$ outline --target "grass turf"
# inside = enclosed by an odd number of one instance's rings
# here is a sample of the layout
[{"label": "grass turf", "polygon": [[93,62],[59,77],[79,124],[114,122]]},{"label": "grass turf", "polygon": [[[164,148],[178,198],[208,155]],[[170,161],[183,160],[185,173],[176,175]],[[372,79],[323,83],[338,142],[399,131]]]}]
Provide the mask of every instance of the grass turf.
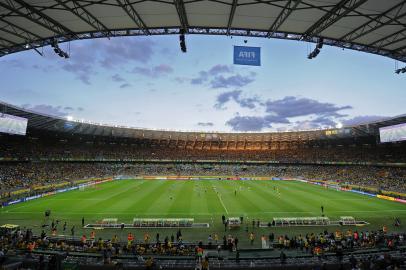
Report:
[{"label": "grass turf", "polygon": [[[209,234],[218,233],[221,238],[223,234],[232,234],[238,236],[242,245],[248,245],[247,233],[245,231],[245,225],[238,229],[225,233],[221,220],[221,215],[232,217],[244,216],[244,223],[249,224],[249,231],[254,231],[258,239],[261,234],[268,235],[271,231],[277,234],[296,234],[310,232],[320,232],[324,230],[335,230],[335,227],[251,228],[252,219],[270,221],[274,217],[287,217],[320,216],[322,204],[326,216],[333,220],[338,220],[340,216],[353,216],[358,220],[365,220],[371,224],[360,228],[351,229],[366,230],[381,229],[384,224],[391,230],[406,231],[406,205],[348,192],[326,189],[322,187],[294,181],[226,181],[206,180],[196,181],[174,180],[121,180],[107,183],[94,187],[59,194],[3,208],[0,214],[0,223],[12,223],[32,228],[39,233],[44,220],[44,211],[48,209],[52,211],[51,219],[60,220],[58,233],[62,234],[62,225],[65,220],[69,224],[66,234],[70,234],[70,226],[76,225],[76,235],[89,234],[91,229],[81,229],[81,218],[84,217],[86,223],[93,223],[104,218],[118,218],[118,222],[131,223],[134,217],[157,217],[194,218],[196,222],[205,222],[210,224],[210,228],[204,229],[191,228],[182,230],[185,241],[207,240]],[[158,231],[163,236],[175,234],[176,229],[131,229],[139,240],[146,230],[153,236]],[[96,236],[106,238],[118,234],[124,241],[125,232],[112,229],[106,229],[98,232]],[[403,222],[401,226],[396,228],[392,226],[395,217],[399,217]],[[255,246],[259,247],[260,243],[256,241]],[[340,228],[346,230],[348,226]]]}]

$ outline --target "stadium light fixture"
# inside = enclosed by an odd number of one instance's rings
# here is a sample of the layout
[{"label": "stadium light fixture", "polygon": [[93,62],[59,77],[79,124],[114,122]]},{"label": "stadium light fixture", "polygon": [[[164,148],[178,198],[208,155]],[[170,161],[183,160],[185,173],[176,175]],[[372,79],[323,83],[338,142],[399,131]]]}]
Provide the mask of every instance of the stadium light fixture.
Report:
[{"label": "stadium light fixture", "polygon": [[339,121],[336,125],[336,129],[337,128],[339,129],[343,127],[343,124],[340,122]]},{"label": "stadium light fixture", "polygon": [[406,65],[405,67],[397,69],[395,71],[396,74],[405,73],[406,73]]},{"label": "stadium light fixture", "polygon": [[67,58],[65,59],[69,58],[69,55],[59,47],[58,42],[56,39],[53,39],[51,42],[51,47],[55,48],[54,49],[54,52],[62,58]]},{"label": "stadium light fixture", "polygon": [[185,38],[184,30],[182,29],[180,30],[180,34],[179,38],[181,51],[184,53],[188,52],[187,51],[186,45]]},{"label": "stadium light fixture", "polygon": [[313,58],[317,57],[317,56],[320,52],[320,51],[323,46],[323,38],[319,38],[318,42],[314,50],[309,54],[307,58],[309,59],[313,59]]},{"label": "stadium light fixture", "polygon": [[67,117],[66,115],[66,119],[69,121],[73,121],[73,116],[68,115]]}]

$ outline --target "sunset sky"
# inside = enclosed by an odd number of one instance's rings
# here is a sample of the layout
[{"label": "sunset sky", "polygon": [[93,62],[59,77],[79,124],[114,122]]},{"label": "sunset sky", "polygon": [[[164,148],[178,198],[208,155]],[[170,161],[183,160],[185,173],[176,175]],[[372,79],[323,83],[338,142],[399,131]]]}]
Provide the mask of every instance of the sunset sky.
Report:
[{"label": "sunset sky", "polygon": [[[187,35],[186,40],[188,53],[180,52],[178,36],[130,37],[78,41],[60,44],[61,48],[70,52],[70,59],[61,59],[48,47],[44,49],[44,58],[33,51],[17,53],[0,58],[1,81],[0,100],[43,113],[104,123],[125,125],[135,127],[180,130],[228,131],[259,131],[305,129],[334,126],[340,123],[347,125],[370,121],[406,113],[406,74],[400,75],[394,74],[395,61],[381,56],[324,46],[317,58],[312,60],[307,59],[307,54],[315,45],[303,42],[269,39],[249,38],[247,44],[242,37],[200,36]],[[260,46],[262,54],[260,67],[233,65],[233,45]]]}]

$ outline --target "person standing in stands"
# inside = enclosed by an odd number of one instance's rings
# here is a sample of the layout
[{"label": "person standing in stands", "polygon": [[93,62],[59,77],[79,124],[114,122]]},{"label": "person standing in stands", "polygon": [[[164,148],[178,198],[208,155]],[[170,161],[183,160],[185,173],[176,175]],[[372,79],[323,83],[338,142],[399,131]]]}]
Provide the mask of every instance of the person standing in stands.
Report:
[{"label": "person standing in stands", "polygon": [[252,231],[249,235],[250,244],[253,245],[255,237],[254,233]]}]

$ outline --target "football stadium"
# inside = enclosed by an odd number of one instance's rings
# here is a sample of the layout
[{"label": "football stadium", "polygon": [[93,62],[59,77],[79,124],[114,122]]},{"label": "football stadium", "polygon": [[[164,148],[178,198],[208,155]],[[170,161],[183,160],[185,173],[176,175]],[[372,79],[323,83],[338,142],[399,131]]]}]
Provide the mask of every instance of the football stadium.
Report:
[{"label": "football stadium", "polygon": [[[406,117],[404,113],[406,60],[406,1],[352,0],[293,0],[159,1],[105,0],[91,1],[43,0],[6,0],[0,2],[0,224],[0,269],[360,269],[406,269]],[[337,73],[330,75],[349,87],[335,93],[324,85],[318,94],[320,101],[303,92],[266,99],[250,92],[261,78],[260,69],[265,70],[265,84],[277,79],[268,74],[266,62],[272,61],[262,45],[277,39],[288,55],[291,42],[307,46],[306,61],[317,61],[326,50],[345,60],[365,55],[367,69],[388,60],[395,61],[395,71],[389,75],[370,72],[359,84]],[[207,95],[216,95],[216,103],[205,112],[202,104],[210,102],[196,93],[193,101],[175,90],[169,95],[161,88],[209,89]],[[190,55],[213,38],[218,46],[202,60],[187,60],[178,65],[175,59]],[[317,89],[317,76],[322,81],[322,72],[332,68],[331,61],[318,63],[320,74],[306,75],[304,81]],[[364,84],[372,92],[377,89],[368,80],[388,84],[377,96],[358,90]],[[111,117],[111,124],[82,119],[96,105],[91,117]],[[295,77],[288,68],[280,72],[289,74],[285,89],[297,87]],[[176,54],[164,46],[167,35],[176,39]],[[156,57],[173,63],[174,67],[155,61],[149,47],[161,50]],[[363,115],[346,113],[357,106],[369,108]],[[146,93],[121,94],[135,87],[151,89]],[[212,68],[198,72],[199,61],[208,61]],[[105,94],[110,82],[115,82],[115,94]],[[145,122],[131,122],[133,118],[142,118],[143,107],[147,115]],[[357,63],[355,59],[349,72],[357,78]],[[233,56],[231,66],[222,55],[224,51]],[[97,88],[100,99],[91,96],[92,86]],[[80,105],[68,106],[63,100],[74,100]],[[188,77],[188,69],[196,72],[196,78]],[[223,36],[234,43],[226,43],[217,36]],[[46,103],[65,104],[54,108]],[[131,127],[138,123],[145,124],[143,128]],[[230,111],[227,122],[221,117]],[[189,119],[199,123],[189,126]],[[125,73],[136,77],[134,82]],[[210,61],[223,62],[214,66]],[[349,100],[339,95],[354,97]]]}]

